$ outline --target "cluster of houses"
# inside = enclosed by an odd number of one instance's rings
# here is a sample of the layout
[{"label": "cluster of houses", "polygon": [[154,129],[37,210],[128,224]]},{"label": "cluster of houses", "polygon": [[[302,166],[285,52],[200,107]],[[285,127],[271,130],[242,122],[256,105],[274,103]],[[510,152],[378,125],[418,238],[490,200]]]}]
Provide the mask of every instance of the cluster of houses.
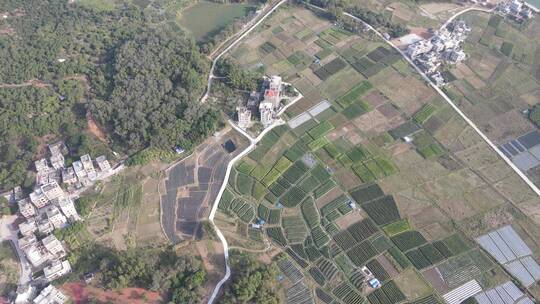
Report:
[{"label": "cluster of houses", "polygon": [[241,128],[245,130],[249,128],[252,124],[251,116],[255,113],[259,112],[260,121],[264,128],[268,127],[274,122],[277,113],[281,106],[282,92],[282,87],[283,85],[281,77],[277,76],[272,76],[268,78],[265,78],[260,92],[252,92],[246,105],[244,106],[237,107],[238,125]]},{"label": "cluster of houses", "polygon": [[22,191],[19,186],[13,190],[12,198],[16,201],[20,214],[24,219],[18,224],[19,236],[17,246],[30,265],[22,265],[34,275],[40,273],[31,282],[18,288],[15,303],[34,303],[38,304],[53,303],[65,303],[68,298],[52,285],[48,285],[37,295],[37,286],[43,286],[71,272],[71,265],[66,258],[67,252],[62,243],[52,232],[56,229],[62,229],[81,219],[69,194],[59,185],[64,185],[69,189],[78,189],[90,185],[100,177],[108,176],[112,170],[110,165],[105,156],[96,157],[95,166],[89,155],[84,155],[71,166],[66,168],[64,156],[68,151],[63,142],[58,142],[48,146],[50,154],[48,159],[44,158],[35,162],[36,176],[35,188],[27,197],[23,197]]},{"label": "cluster of houses", "polygon": [[464,42],[471,30],[462,19],[450,23],[437,32],[429,39],[423,39],[409,45],[405,53],[417,64],[419,68],[435,82],[439,86],[444,85],[444,80],[438,68],[443,64],[456,64],[466,59],[466,55],[460,46]]},{"label": "cluster of houses", "polygon": [[111,167],[107,159],[104,155],[97,157],[95,161],[96,167],[88,154],[81,156],[80,160],[73,162],[72,166],[66,167],[64,156],[67,152],[67,149],[63,142],[59,142],[49,145],[50,156],[48,160],[44,158],[35,162],[36,174],[36,185],[39,186],[55,182],[65,184],[68,190],[81,188],[90,185],[100,177],[110,174]]},{"label": "cluster of houses", "polygon": [[508,0],[499,3],[496,8],[496,11],[504,16],[508,16],[519,22],[532,18],[534,14],[539,12],[538,8],[531,5],[526,2],[518,0]]}]

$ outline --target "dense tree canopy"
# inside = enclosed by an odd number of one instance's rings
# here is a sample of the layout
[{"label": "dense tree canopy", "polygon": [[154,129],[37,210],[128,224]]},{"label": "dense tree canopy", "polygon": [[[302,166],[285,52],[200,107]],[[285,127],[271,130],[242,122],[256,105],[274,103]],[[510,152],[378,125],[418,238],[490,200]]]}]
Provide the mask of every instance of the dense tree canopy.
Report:
[{"label": "dense tree canopy", "polygon": [[251,256],[247,254],[236,251],[232,251],[230,255],[230,263],[232,271],[232,277],[231,282],[224,291],[223,297],[218,302],[225,304],[247,303],[268,304],[279,304],[279,298],[275,292],[276,280],[276,272],[274,268],[260,263]]},{"label": "dense tree canopy", "polygon": [[208,62],[198,51],[194,43],[183,35],[178,29],[160,28],[140,33],[117,49],[112,64],[113,72],[111,93],[106,100],[94,99],[91,104],[94,115],[102,123],[110,125],[121,142],[131,149],[137,150],[150,145],[162,148],[170,148],[176,144],[189,148],[216,128],[219,114],[197,103],[204,89],[208,67]]}]

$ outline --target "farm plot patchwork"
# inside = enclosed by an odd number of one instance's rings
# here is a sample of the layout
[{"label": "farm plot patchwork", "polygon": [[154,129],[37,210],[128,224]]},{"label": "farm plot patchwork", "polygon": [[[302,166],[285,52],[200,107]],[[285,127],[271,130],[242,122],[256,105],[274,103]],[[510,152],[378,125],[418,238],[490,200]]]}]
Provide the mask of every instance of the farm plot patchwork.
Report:
[{"label": "farm plot patchwork", "polygon": [[[475,252],[466,236],[456,233],[456,226],[481,227],[474,222],[481,209],[463,198],[477,186],[493,190],[493,185],[482,182],[494,176],[476,176],[477,172],[489,172],[487,167],[458,153],[483,142],[458,122],[459,118],[416,77],[410,67],[401,64],[390,50],[371,40],[340,32],[325,21],[313,16],[308,22],[299,16],[310,13],[301,8],[293,7],[276,13],[254,37],[249,37],[240,46],[251,54],[237,59],[242,67],[255,71],[260,67],[267,68],[266,73],[281,73],[300,89],[305,98],[287,110],[288,123],[277,132],[271,131],[238,166],[227,191],[251,205],[256,214],[249,223],[245,223],[235,213],[231,215],[237,223],[263,225],[259,229],[301,274],[320,302],[373,303],[393,303],[405,301],[424,303],[436,302],[445,290],[414,291],[400,292],[399,274],[412,272],[427,279],[429,271],[455,258]],[[366,264],[384,285],[374,293],[367,293],[359,269]],[[450,219],[449,212],[458,208],[462,218]],[[314,62],[307,67],[301,61],[309,55]],[[276,64],[284,61],[288,64],[286,73]],[[458,170],[464,167],[475,169],[470,175]],[[457,201],[467,201],[466,205],[448,206]],[[294,28],[286,26],[285,19],[294,22]],[[290,10],[303,12],[291,17]],[[455,184],[469,184],[467,190]],[[502,163],[496,158],[490,165]],[[442,182],[451,176],[450,182]],[[479,263],[484,259],[476,257]]]}]

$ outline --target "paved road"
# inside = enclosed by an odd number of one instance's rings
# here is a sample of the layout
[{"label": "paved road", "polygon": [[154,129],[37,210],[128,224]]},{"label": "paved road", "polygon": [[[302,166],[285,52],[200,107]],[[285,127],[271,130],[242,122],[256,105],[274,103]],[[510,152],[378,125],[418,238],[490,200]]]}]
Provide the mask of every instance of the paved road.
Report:
[{"label": "paved road", "polygon": [[[384,38],[384,36],[370,25],[359,18],[348,13],[343,13],[343,14],[363,23],[372,31],[384,41],[402,55],[405,59],[423,78],[427,82],[465,121],[491,148],[493,150],[503,159],[534,192],[540,197],[540,191],[536,185],[503,153],[499,149],[477,126],[471,119],[470,120],[462,110],[436,85],[432,81],[408,56],[396,46],[388,40]],[[493,11],[480,8],[473,7],[457,13],[450,18],[452,20],[464,13],[471,11],[481,11],[490,13]],[[443,26],[447,24],[447,21]]]},{"label": "paved road", "polygon": [[20,262],[20,270],[19,285],[24,285],[30,282],[32,277],[32,273],[30,265],[24,254],[22,252],[18,245],[18,230],[13,230],[13,224],[17,218],[16,214],[9,216],[3,216],[0,220],[0,241],[10,241],[15,249]]}]

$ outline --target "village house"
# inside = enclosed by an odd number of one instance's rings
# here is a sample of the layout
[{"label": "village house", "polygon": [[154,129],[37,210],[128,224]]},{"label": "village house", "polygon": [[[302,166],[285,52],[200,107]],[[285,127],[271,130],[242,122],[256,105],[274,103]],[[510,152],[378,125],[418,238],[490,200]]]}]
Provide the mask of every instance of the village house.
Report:
[{"label": "village house", "polygon": [[56,204],[60,209],[66,218],[67,218],[74,221],[79,220],[80,220],[80,217],[77,212],[75,206],[73,202],[70,198],[64,197],[62,197],[56,201]]},{"label": "village house", "polygon": [[62,170],[62,182],[69,185],[74,184],[77,182],[77,177],[73,168],[74,167],[69,167],[67,168]]},{"label": "village house", "polygon": [[43,193],[47,198],[50,201],[63,197],[64,197],[65,194],[61,187],[59,186],[57,182],[53,182],[42,186],[41,189]]},{"label": "village house", "polygon": [[40,246],[37,244],[32,244],[29,246],[22,250],[25,254],[25,255],[33,267],[38,267],[42,265],[50,259],[50,255],[48,251],[42,246]]},{"label": "village house", "polygon": [[27,236],[34,235],[32,234],[38,230],[36,223],[36,220],[33,218],[29,218],[31,219],[28,219],[24,222],[20,223],[18,227],[20,232],[23,236]]},{"label": "village house", "polygon": [[46,213],[47,217],[55,229],[59,229],[65,227],[67,223],[67,219],[66,218],[60,211],[56,206],[52,205],[48,207],[47,206]]},{"label": "village house", "polygon": [[57,289],[52,285],[49,285],[43,289],[40,293],[33,301],[34,304],[63,304],[65,303],[70,299],[60,291]]},{"label": "village house", "polygon": [[61,243],[56,237],[54,234],[50,234],[41,240],[42,243],[45,248],[53,255],[58,258],[63,258],[66,254],[64,248]]},{"label": "village house", "polygon": [[236,107],[238,119],[238,126],[242,129],[248,129],[251,124],[251,111],[246,107],[241,106],[243,107]]},{"label": "village house", "polygon": [[69,261],[65,260],[63,261],[57,260],[53,260],[55,261],[52,261],[50,265],[49,265],[43,269],[45,278],[48,282],[50,282],[63,276],[71,271],[71,267]]},{"label": "village house", "polygon": [[88,154],[84,154],[86,155],[81,156],[81,162],[86,173],[89,179],[93,181],[94,180],[97,178],[97,174],[94,167],[92,160]]},{"label": "village house", "polygon": [[21,199],[17,202],[18,204],[19,211],[25,218],[29,218],[35,215],[36,214],[36,210],[35,206],[31,203],[29,198],[23,198],[25,199]]},{"label": "village house", "polygon": [[47,205],[49,202],[47,198],[43,192],[41,188],[38,188],[31,192],[29,196],[30,200],[34,205],[35,207],[39,209]]},{"label": "village house", "polygon": [[111,168],[110,164],[107,159],[105,155],[101,155],[96,158],[96,162],[98,166],[98,167],[102,173],[106,173],[110,172]]},{"label": "village house", "polygon": [[37,239],[35,235],[34,234],[30,234],[18,239],[19,248],[20,246],[21,250],[24,250],[28,248],[33,245],[36,245],[37,243]]},{"label": "village house", "polygon": [[41,218],[37,221],[37,225],[38,231],[42,234],[48,234],[54,231],[54,228],[48,218],[44,217],[42,218]]},{"label": "village house", "polygon": [[15,304],[24,304],[31,303],[31,302],[36,296],[37,292],[36,287],[30,284],[25,284],[23,285],[18,285],[16,293]]},{"label": "village house", "polygon": [[262,124],[264,128],[265,128],[271,125],[274,121],[274,107],[272,103],[268,102],[261,102],[259,106],[260,118]]}]

